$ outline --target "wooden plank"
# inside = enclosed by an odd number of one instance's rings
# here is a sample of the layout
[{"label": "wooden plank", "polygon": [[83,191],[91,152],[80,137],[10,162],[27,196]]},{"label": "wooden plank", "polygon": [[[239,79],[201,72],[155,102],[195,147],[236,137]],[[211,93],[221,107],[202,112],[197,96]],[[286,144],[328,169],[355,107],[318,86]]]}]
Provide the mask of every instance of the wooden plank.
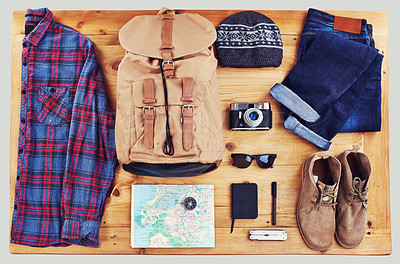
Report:
[{"label": "wooden plank", "polygon": [[[21,88],[21,61],[17,58],[21,58],[22,48],[21,44],[22,38],[21,36],[12,36],[11,65],[11,106],[10,129],[10,199],[9,208],[13,208],[14,204],[15,195],[14,194],[17,169],[18,145],[19,116],[20,114]],[[9,222],[11,225],[12,213],[12,209],[10,209]]]},{"label": "wooden plank", "polygon": [[[218,170],[198,177],[172,178],[161,178],[137,176],[124,171],[119,167],[116,172],[115,189],[108,201],[100,232],[100,249],[75,246],[64,248],[35,248],[12,244],[8,245],[11,253],[39,254],[65,254],[322,254],[308,248],[303,241],[298,230],[295,216],[297,200],[301,187],[301,165],[307,156],[320,150],[311,144],[284,129],[279,105],[268,93],[273,84],[282,81],[295,63],[297,48],[306,13],[306,11],[261,11],[276,22],[281,31],[284,44],[284,56],[282,65],[277,68],[248,69],[218,68],[218,80],[220,89],[222,112],[224,123],[224,153],[222,165]],[[216,247],[211,249],[132,249],[129,242],[130,228],[130,186],[132,184],[215,184]],[[373,26],[376,45],[385,56],[382,73],[382,133],[349,133],[337,134],[328,153],[336,155],[356,144],[370,157],[373,169],[370,185],[369,199],[368,229],[365,239],[358,248],[350,250],[344,249],[335,243],[325,254],[391,254],[391,226],[390,221],[388,135],[388,58],[387,49],[388,37],[386,12],[328,11],[336,15],[366,18]],[[124,55],[124,50],[119,46],[118,30],[135,15],[154,14],[155,10],[145,11],[53,11],[55,20],[73,27],[90,37],[94,43],[104,76],[107,91],[114,109],[116,104],[116,77],[119,63]],[[24,36],[24,11],[17,11],[13,14],[11,77],[10,189],[10,224],[14,199],[15,178],[16,174],[20,100],[21,42]],[[228,132],[228,114],[229,103],[248,101],[250,97],[252,101],[270,101],[273,112],[273,129],[266,132],[250,132]],[[254,220],[236,220],[234,234],[229,234],[231,221],[230,214],[230,184],[234,182],[247,182],[257,182],[259,189],[259,217]],[[242,171],[232,166],[230,154],[235,152],[258,153],[278,153],[274,169],[263,170],[254,165]],[[289,237],[286,242],[256,242],[248,240],[248,231],[255,228],[277,228],[288,230]],[[217,10],[186,10],[183,12],[196,12],[206,17],[216,26],[226,17],[239,11]],[[272,181],[277,181],[279,190],[278,201],[278,223],[276,227],[271,226],[271,198],[270,185]]]},{"label": "wooden plank", "polygon": [[[115,11],[105,11],[101,10],[95,11],[63,11],[53,10],[54,18],[57,21],[72,27],[87,35],[109,35],[118,34],[120,28],[123,26],[136,15],[153,15],[159,12],[155,10]],[[300,35],[303,27],[305,17],[307,12],[305,11],[281,10],[283,11],[271,10],[258,10],[258,12],[263,13],[275,22],[283,34]],[[369,23],[374,24],[374,35],[387,35],[387,14],[383,12],[347,11],[326,11],[333,14],[343,16],[348,16],[356,18],[367,18]],[[241,10],[181,10],[180,12],[196,13],[208,18],[216,27],[227,17]],[[13,23],[12,34],[17,35],[24,35],[24,19],[25,11],[15,11],[13,14]],[[116,11],[118,14],[116,18]]]},{"label": "wooden plank", "polygon": [[390,213],[390,193],[389,170],[389,99],[389,88],[388,59],[389,55],[387,51],[388,36],[384,37],[380,37],[375,40],[377,47],[379,47],[381,53],[385,56],[383,61],[382,70],[382,102],[381,106],[382,112],[382,131],[379,133],[365,133],[364,143],[364,152],[369,156],[371,163],[373,176],[370,183],[375,188],[370,188],[370,192],[369,196],[374,198],[369,200],[369,224],[373,225],[377,225],[383,228],[391,228]]},{"label": "wooden plank", "polygon": [[312,250],[304,245],[304,243],[297,228],[286,227],[285,229],[288,233],[288,238],[285,242],[279,241],[249,241],[248,236],[249,228],[235,228],[234,232],[230,234],[230,228],[216,228],[216,248],[199,248],[167,249],[134,249],[130,247],[130,231],[129,227],[118,227],[116,228],[102,228],[100,234],[101,245],[99,249],[91,248],[86,248],[79,246],[72,246],[64,248],[34,248],[11,244],[10,249],[11,253],[42,254],[117,254],[134,255],[138,254],[145,255],[173,255],[177,254],[188,255],[207,255],[214,254],[221,255],[230,254],[234,255],[247,254],[293,254],[327,255],[336,254],[347,255],[345,254],[360,255],[371,255],[390,254],[390,249],[387,244],[387,235],[391,233],[389,229],[370,230],[362,243],[363,247],[359,247],[349,250],[344,250],[334,241],[331,247],[324,253]]}]

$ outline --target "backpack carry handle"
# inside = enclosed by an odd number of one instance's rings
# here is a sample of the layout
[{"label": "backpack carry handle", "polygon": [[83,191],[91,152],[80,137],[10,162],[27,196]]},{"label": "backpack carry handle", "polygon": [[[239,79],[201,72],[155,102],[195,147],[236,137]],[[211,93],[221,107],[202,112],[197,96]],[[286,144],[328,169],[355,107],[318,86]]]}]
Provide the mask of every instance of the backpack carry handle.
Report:
[{"label": "backpack carry handle", "polygon": [[174,63],[172,59],[173,57],[172,51],[174,47],[172,45],[172,34],[173,26],[174,14],[165,12],[162,16],[162,38],[161,53],[163,62],[162,63],[162,69],[166,78],[172,78],[174,74]]},{"label": "backpack carry handle", "polygon": [[158,11],[157,15],[162,15],[166,13],[175,15],[175,11],[171,9],[164,7],[163,7]]}]

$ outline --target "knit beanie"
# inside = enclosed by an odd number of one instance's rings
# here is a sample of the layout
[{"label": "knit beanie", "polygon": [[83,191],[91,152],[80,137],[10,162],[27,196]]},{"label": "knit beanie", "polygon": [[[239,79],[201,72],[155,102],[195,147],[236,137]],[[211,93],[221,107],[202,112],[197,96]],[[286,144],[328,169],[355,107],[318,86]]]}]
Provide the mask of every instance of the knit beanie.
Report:
[{"label": "knit beanie", "polygon": [[279,29],[271,19],[261,13],[253,11],[243,11],[230,16],[223,21],[217,28],[218,37],[216,43],[218,54],[218,59],[221,66],[226,67],[247,68],[270,67],[277,67],[282,63],[283,46]]}]

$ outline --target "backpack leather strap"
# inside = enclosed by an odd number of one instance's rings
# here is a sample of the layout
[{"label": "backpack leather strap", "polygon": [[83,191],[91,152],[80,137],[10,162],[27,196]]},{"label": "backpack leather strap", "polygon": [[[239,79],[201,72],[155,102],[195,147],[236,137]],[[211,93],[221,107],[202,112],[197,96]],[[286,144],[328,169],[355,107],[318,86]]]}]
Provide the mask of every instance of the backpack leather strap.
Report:
[{"label": "backpack leather strap", "polygon": [[144,130],[144,144],[147,149],[154,149],[154,133],[155,109],[154,104],[156,104],[154,83],[153,79],[145,79],[143,85],[143,91],[144,97],[143,102],[145,105],[143,108]]},{"label": "backpack leather strap", "polygon": [[164,73],[165,77],[167,78],[171,78],[174,74],[174,63],[172,59],[173,58],[172,53],[173,48],[172,43],[172,27],[174,18],[174,14],[164,13],[162,19],[163,23],[162,32],[162,40],[161,53],[163,61],[162,66]]},{"label": "backpack leather strap", "polygon": [[183,149],[188,151],[192,148],[193,144],[193,119],[194,115],[193,96],[193,78],[183,78],[183,85],[181,101],[183,102],[182,109],[182,117],[181,121],[183,125],[183,132],[182,139]]}]

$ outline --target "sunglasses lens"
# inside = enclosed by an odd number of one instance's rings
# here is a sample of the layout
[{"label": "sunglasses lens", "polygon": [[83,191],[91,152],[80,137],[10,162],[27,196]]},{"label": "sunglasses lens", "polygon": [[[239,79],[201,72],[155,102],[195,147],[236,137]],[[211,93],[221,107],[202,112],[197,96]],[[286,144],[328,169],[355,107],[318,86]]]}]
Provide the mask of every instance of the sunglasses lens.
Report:
[{"label": "sunglasses lens", "polygon": [[272,167],[272,166],[274,162],[274,157],[271,155],[262,155],[258,157],[257,162],[257,163],[259,167],[264,169]]},{"label": "sunglasses lens", "polygon": [[233,161],[233,163],[236,167],[241,168],[245,168],[249,167],[252,161],[251,157],[249,155],[243,154],[235,154],[237,155],[232,155]]}]

